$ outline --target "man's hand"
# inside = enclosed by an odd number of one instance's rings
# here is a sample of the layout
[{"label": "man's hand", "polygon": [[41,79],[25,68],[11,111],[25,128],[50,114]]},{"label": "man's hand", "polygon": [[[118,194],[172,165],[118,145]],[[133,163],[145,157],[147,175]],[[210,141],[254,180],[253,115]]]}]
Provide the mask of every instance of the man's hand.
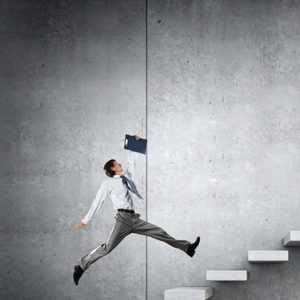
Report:
[{"label": "man's hand", "polygon": [[77,229],[83,229],[88,225],[84,223],[83,224],[82,220],[77,221],[74,225],[74,227]]},{"label": "man's hand", "polygon": [[135,136],[134,134],[134,136],[136,140],[140,139],[140,136],[136,134]]}]

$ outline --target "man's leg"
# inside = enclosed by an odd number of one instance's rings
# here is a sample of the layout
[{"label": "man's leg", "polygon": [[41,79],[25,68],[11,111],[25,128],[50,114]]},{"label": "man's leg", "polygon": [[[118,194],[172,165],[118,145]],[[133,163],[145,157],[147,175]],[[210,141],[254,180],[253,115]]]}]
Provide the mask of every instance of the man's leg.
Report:
[{"label": "man's leg", "polygon": [[189,241],[185,240],[178,240],[168,234],[164,229],[144,220],[138,218],[136,222],[133,227],[132,232],[133,233],[149,236],[153,238],[164,242],[168,244],[173,247],[177,248],[185,252],[187,251],[188,247],[191,243]]},{"label": "man's leg", "polygon": [[112,229],[107,242],[102,244],[80,259],[78,264],[82,269],[84,271],[93,263],[97,260],[106,255],[114,249],[127,235],[131,233],[131,227],[127,224],[118,220],[118,217],[115,217],[116,221],[113,228]]}]

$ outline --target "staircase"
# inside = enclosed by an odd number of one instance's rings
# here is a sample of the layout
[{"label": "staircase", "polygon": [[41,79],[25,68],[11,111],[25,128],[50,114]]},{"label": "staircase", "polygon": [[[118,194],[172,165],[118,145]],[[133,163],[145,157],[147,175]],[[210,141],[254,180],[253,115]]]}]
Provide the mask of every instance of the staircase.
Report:
[{"label": "staircase", "polygon": [[[213,287],[188,287],[179,287],[168,289],[164,291],[164,300],[204,300],[209,298],[213,296]],[[288,250],[248,250],[248,263],[279,263],[288,262],[289,258],[289,254]],[[206,281],[228,281],[232,282],[239,281],[247,281],[248,277],[248,270],[206,270]],[[284,247],[300,246],[300,231],[291,231],[283,238],[282,243]]]}]

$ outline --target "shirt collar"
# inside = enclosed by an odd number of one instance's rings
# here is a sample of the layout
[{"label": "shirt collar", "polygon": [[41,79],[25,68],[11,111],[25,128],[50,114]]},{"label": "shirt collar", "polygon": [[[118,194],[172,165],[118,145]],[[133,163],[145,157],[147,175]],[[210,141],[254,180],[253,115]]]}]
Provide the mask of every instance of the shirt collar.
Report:
[{"label": "shirt collar", "polygon": [[112,177],[116,178],[120,178],[122,174],[123,176],[125,172],[124,171],[119,175],[117,175],[117,174]]}]

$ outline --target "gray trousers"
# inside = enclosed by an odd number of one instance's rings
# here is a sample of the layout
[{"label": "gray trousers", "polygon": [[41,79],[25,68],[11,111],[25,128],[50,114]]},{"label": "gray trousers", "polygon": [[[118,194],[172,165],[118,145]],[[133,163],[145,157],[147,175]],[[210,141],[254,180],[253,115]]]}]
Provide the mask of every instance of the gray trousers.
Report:
[{"label": "gray trousers", "polygon": [[125,237],[131,233],[134,233],[143,235],[148,236],[166,243],[173,247],[177,248],[185,252],[187,251],[188,247],[191,243],[186,240],[178,240],[169,235],[166,231],[159,227],[146,221],[139,218],[141,214],[119,211],[114,218],[116,220],[113,228],[110,234],[107,242],[102,244],[80,259],[79,258],[78,263],[84,271],[93,263],[113,250]]}]

